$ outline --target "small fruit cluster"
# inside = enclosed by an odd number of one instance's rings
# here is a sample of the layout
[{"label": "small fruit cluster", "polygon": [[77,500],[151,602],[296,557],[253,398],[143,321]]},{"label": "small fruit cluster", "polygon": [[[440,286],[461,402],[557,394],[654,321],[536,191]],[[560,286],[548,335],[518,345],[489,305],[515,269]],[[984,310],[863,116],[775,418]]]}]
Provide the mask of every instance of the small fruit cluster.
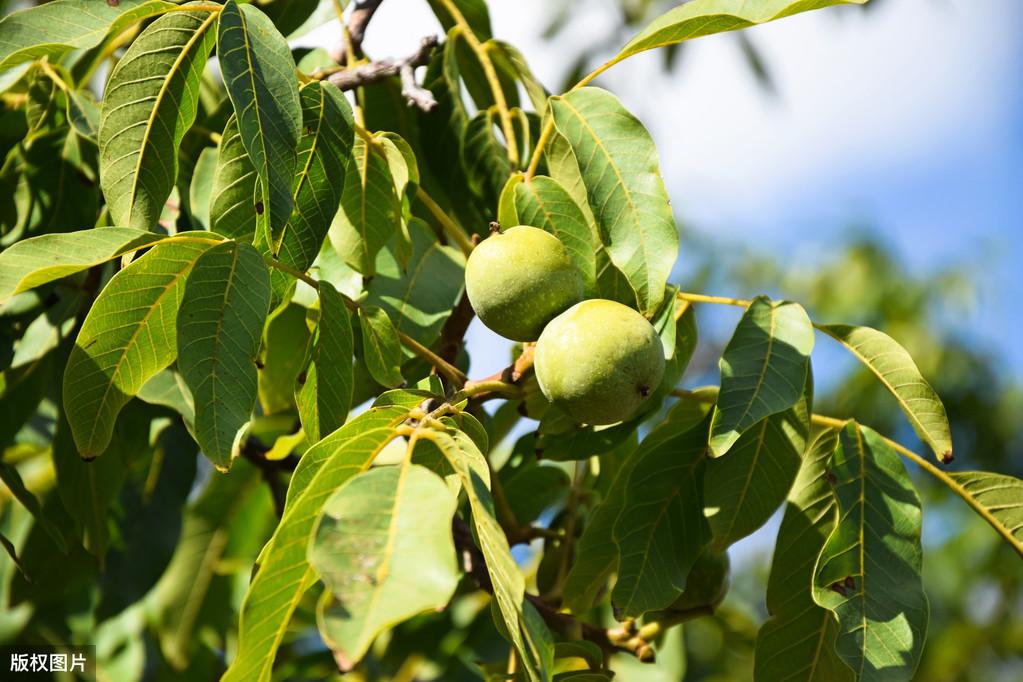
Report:
[{"label": "small fruit cluster", "polygon": [[554,235],[532,226],[516,226],[489,236],[471,252],[465,268],[466,290],[470,303],[483,324],[500,335],[516,341],[535,341],[534,370],[544,396],[581,423],[596,425],[615,423],[632,417],[661,381],[665,366],[664,351],[656,330],[640,313],[621,303],[602,299],[584,300],[584,283],[565,246]]}]

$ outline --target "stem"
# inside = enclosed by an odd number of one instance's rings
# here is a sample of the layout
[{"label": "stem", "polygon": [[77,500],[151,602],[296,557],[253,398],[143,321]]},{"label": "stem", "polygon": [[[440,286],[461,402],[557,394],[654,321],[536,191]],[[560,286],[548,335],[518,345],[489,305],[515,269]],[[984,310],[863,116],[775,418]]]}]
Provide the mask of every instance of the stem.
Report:
[{"label": "stem", "polygon": [[684,292],[679,292],[675,295],[681,300],[693,303],[701,302],[705,303],[747,307],[753,302],[751,300],[714,296]]},{"label": "stem", "polygon": [[416,191],[416,197],[426,208],[441,226],[444,232],[452,241],[456,243],[466,256],[475,248],[472,241],[462,228],[452,220],[434,200],[417,184]]},{"label": "stem", "polygon": [[484,394],[496,394],[511,398],[520,398],[523,390],[515,384],[496,379],[484,379],[476,381],[468,381],[460,392],[462,398],[478,397]]},{"label": "stem", "polygon": [[297,279],[302,281],[313,288],[319,290],[319,284],[317,280],[307,274],[300,271],[292,267],[273,258],[265,257],[264,259],[268,266],[285,273]]},{"label": "stem", "polygon": [[441,0],[445,8],[449,12],[473,51],[478,57],[491,90],[501,119],[501,126],[507,145],[508,158],[513,168],[518,168],[520,161],[512,119],[501,84],[489,55],[475,35],[465,18],[452,0]]},{"label": "stem", "polygon": [[402,343],[414,353],[432,365],[438,372],[444,376],[456,386],[463,386],[467,380],[466,376],[462,371],[439,356],[429,349],[405,334],[399,331],[398,336]]}]

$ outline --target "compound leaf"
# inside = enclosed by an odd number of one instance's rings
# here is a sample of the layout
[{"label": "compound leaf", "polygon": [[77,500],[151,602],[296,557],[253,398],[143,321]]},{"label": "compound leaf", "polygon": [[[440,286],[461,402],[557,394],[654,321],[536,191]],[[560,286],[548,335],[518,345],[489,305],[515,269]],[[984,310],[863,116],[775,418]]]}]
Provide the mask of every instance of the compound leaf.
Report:
[{"label": "compound leaf", "polygon": [[118,413],[149,379],[174,361],[177,355],[176,315],[184,291],[185,279],[196,261],[212,243],[178,241],[156,245],[147,253],[114,276],[98,296],[83,324],[65,369],[63,384],[64,405],[75,443],[81,455],[86,458],[98,456],[108,447]]},{"label": "compound leaf", "polygon": [[411,406],[406,404],[390,404],[372,408],[322,440],[303,454],[292,480],[283,516],[273,536],[261,552],[259,563],[242,605],[236,656],[222,679],[226,682],[270,681],[275,654],[287,630],[290,618],[306,590],[315,582],[315,573],[307,561],[308,543],[318,514],[329,496],[350,478],[367,469],[377,455],[397,434],[397,429],[407,417]]}]

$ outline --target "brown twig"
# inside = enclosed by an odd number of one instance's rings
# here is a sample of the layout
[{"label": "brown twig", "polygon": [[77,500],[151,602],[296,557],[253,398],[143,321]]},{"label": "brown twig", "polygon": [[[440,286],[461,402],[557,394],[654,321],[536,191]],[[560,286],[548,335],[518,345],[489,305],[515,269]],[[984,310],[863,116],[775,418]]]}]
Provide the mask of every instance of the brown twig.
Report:
[{"label": "brown twig", "polygon": [[416,52],[402,59],[383,59],[359,65],[329,74],[326,80],[342,90],[349,90],[398,75],[402,83],[402,94],[406,99],[409,106],[414,106],[426,112],[430,111],[437,103],[432,93],[416,83],[414,73],[416,67],[428,64],[433,50],[438,44],[437,36],[427,36],[422,39]]},{"label": "brown twig", "polygon": [[347,24],[350,37],[355,50],[359,51],[364,40],[367,26],[383,0],[362,0],[354,5]]}]

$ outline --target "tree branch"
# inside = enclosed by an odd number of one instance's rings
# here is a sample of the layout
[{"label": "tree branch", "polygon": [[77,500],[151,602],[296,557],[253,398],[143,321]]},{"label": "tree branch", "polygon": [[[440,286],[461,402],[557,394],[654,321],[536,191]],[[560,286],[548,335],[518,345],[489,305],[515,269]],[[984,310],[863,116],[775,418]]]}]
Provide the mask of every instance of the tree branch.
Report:
[{"label": "tree branch", "polygon": [[414,69],[429,63],[432,51],[438,44],[437,36],[428,36],[423,38],[417,51],[402,59],[383,59],[344,69],[328,75],[326,80],[342,90],[349,90],[398,75],[402,83],[402,94],[406,99],[409,106],[414,106],[426,112],[430,111],[437,103],[430,91],[418,85],[415,80]]},{"label": "tree branch", "polygon": [[347,24],[353,47],[355,51],[359,51],[364,40],[367,26],[383,0],[362,0],[354,5]]}]

